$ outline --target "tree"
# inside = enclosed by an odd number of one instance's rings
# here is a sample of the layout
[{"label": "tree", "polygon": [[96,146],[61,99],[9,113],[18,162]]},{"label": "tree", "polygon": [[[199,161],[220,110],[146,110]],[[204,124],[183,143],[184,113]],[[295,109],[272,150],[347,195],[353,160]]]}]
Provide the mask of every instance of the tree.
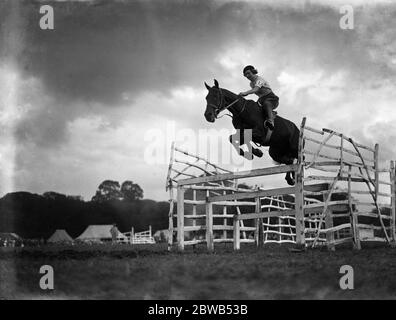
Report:
[{"label": "tree", "polygon": [[99,185],[97,192],[96,190],[96,195],[92,197],[92,201],[96,202],[100,202],[112,200],[122,200],[123,196],[120,190],[120,185],[118,181],[106,180]]},{"label": "tree", "polygon": [[44,198],[55,200],[66,199],[66,195],[52,191],[47,191],[49,192],[44,192],[43,195]]},{"label": "tree", "polygon": [[67,195],[67,198],[70,199],[78,201],[84,201],[83,197],[80,195]]},{"label": "tree", "polygon": [[137,184],[136,184],[131,181],[127,180],[122,183],[121,189],[121,193],[124,200],[132,201],[137,200],[141,200],[143,197],[143,191],[141,187]]}]

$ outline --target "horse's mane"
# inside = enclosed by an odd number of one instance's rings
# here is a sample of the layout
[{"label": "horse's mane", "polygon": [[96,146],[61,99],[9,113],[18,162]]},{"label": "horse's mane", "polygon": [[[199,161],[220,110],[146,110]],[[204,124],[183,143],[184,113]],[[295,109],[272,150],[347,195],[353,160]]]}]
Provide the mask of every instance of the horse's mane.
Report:
[{"label": "horse's mane", "polygon": [[250,99],[247,99],[225,88],[216,87],[212,87],[212,89],[214,89],[221,90],[221,91],[225,97],[230,98],[228,99],[234,100],[238,99],[241,101],[246,101],[248,104],[253,103],[254,103],[254,101]]},{"label": "horse's mane", "polygon": [[238,95],[234,93],[227,89],[223,88],[220,89],[225,93],[225,94],[227,97],[235,99],[238,98]]},{"label": "horse's mane", "polygon": [[248,104],[249,106],[252,103],[254,103],[254,100],[248,99],[244,98],[246,97],[239,96],[236,94],[227,89],[223,88],[221,88],[221,89],[225,96],[227,96],[229,98],[234,99],[234,100],[238,98],[242,101],[246,101]]}]

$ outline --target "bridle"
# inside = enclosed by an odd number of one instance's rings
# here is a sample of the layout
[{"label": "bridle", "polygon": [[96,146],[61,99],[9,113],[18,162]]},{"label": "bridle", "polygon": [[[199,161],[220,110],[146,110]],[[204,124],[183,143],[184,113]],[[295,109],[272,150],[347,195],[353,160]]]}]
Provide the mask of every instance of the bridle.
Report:
[{"label": "bridle", "polygon": [[[239,97],[228,105],[226,107],[225,104],[225,99],[221,88],[218,88],[219,92],[219,97],[220,103],[218,106],[211,103],[208,103],[208,105],[214,107],[215,111],[215,118],[218,119],[218,114],[223,111],[228,109],[237,102],[239,101],[240,97]],[[245,100],[241,111],[235,116],[237,117],[241,115],[245,109],[246,105],[246,100]]]}]

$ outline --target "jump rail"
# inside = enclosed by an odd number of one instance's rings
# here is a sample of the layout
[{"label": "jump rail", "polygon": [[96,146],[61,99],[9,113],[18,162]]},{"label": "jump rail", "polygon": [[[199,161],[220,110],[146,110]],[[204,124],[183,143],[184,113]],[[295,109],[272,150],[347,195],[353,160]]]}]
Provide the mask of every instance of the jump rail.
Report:
[{"label": "jump rail", "polygon": [[[185,246],[206,243],[208,250],[213,251],[215,243],[233,243],[235,251],[240,249],[241,243],[253,243],[260,245],[267,243],[293,243],[300,246],[311,247],[324,245],[333,250],[335,246],[344,243],[352,243],[354,248],[360,249],[362,241],[377,241],[394,244],[396,239],[395,232],[395,164],[392,160],[388,169],[379,168],[378,143],[373,148],[365,146],[342,134],[328,129],[319,130],[306,126],[304,117],[300,129],[298,164],[287,165],[236,172],[232,172],[213,164],[201,157],[191,154],[172,145],[167,180],[167,189],[170,193],[169,230],[171,235],[175,234],[174,219],[177,218],[177,249],[184,250]],[[238,179],[270,176],[294,171],[296,178],[296,186],[272,189],[251,188],[238,186]],[[173,246],[173,236],[169,236],[169,251]],[[177,215],[174,214],[174,204],[177,204]]]}]

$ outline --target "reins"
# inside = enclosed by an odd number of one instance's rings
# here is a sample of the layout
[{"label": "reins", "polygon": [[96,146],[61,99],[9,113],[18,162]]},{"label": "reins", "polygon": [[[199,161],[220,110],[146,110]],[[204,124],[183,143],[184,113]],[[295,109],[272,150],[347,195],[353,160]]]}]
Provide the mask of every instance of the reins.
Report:
[{"label": "reins", "polygon": [[[217,115],[221,112],[225,110],[227,110],[232,106],[239,101],[240,97],[239,97],[228,105],[224,107],[222,107],[223,103],[225,103],[224,95],[223,94],[221,88],[217,88],[219,89],[220,100],[220,104],[221,105],[217,106],[213,104],[208,104],[214,107],[218,111],[215,117],[218,119],[222,118],[225,115],[229,115],[232,119],[234,116],[229,114],[225,114],[219,117]],[[241,111],[234,117],[238,117],[244,112],[246,105],[246,100],[245,100]]]}]

